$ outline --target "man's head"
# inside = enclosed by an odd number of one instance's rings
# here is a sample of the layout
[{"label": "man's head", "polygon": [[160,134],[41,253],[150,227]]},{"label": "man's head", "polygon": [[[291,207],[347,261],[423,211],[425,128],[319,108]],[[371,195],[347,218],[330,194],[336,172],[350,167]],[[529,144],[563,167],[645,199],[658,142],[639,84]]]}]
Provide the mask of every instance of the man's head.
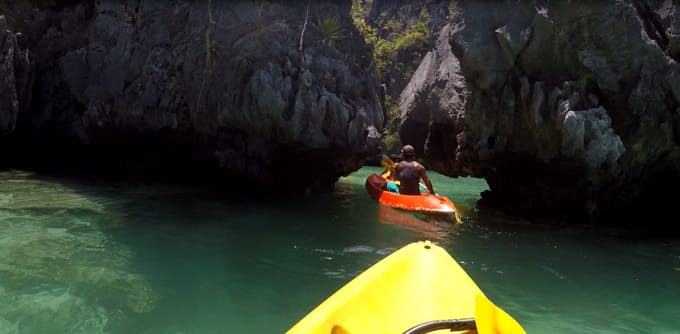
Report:
[{"label": "man's head", "polygon": [[412,145],[405,145],[400,149],[400,154],[403,160],[410,161],[414,159],[415,155],[415,151]]}]

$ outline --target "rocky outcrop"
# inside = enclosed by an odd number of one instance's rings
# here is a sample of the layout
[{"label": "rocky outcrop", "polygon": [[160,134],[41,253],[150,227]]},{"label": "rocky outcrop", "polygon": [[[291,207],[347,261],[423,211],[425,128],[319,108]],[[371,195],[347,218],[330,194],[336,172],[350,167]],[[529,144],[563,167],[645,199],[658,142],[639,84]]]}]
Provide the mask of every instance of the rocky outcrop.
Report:
[{"label": "rocky outcrop", "polygon": [[14,74],[14,54],[17,50],[15,46],[13,37],[6,26],[6,20],[4,16],[0,16],[0,108],[0,135],[5,135],[14,130],[18,108],[18,103],[16,91],[16,84]]},{"label": "rocky outcrop", "polygon": [[[448,16],[448,3],[443,1],[415,0],[377,0],[369,2],[353,1],[354,4],[360,3],[363,16],[358,24],[359,28],[372,48],[374,65],[385,94],[383,107],[386,115],[386,122],[384,131],[385,153],[390,154],[396,154],[402,146],[398,136],[401,119],[399,113],[399,96],[406,86],[426,52],[431,49],[437,39],[438,33],[445,24]],[[380,160],[382,156],[378,155],[375,160]],[[363,28],[365,23],[371,28]]]},{"label": "rocky outcrop", "polygon": [[[431,49],[433,42],[437,40],[438,34],[441,29],[446,23],[446,19],[449,15],[447,3],[443,1],[413,0],[373,0],[367,19],[371,26],[375,27],[378,35],[384,40],[391,41],[395,44],[393,58],[390,59],[390,65],[383,70],[382,82],[385,86],[386,94],[396,102],[401,92],[407,84],[415,69],[425,53]],[[420,38],[408,38],[409,34],[413,35],[419,25],[427,30],[427,35]]]},{"label": "rocky outcrop", "polygon": [[[328,188],[341,176],[359,168],[366,157],[373,155],[380,150],[380,131],[384,122],[378,92],[378,83],[370,68],[370,53],[351,23],[349,3],[326,1],[303,2],[209,1],[191,3],[90,1],[33,11],[25,20],[23,45],[35,56],[36,83],[30,111],[14,135],[38,149],[48,147],[50,152],[92,152],[98,161],[124,168],[169,169],[192,172],[205,168],[238,180],[285,188]],[[332,36],[318,24],[324,19],[340,32]]]},{"label": "rocky outcrop", "polygon": [[[432,168],[452,176],[471,175],[487,178],[491,191],[483,195],[483,202],[524,214],[537,213],[556,218],[562,217],[616,221],[663,211],[666,196],[659,191],[665,190],[677,195],[680,176],[680,87],[677,46],[678,26],[677,5],[669,1],[640,1],[579,2],[561,1],[529,1],[510,3],[451,1],[451,19],[441,33],[436,48],[428,53],[401,97],[402,141],[415,144]],[[638,211],[649,206],[649,212]]]},{"label": "rocky outcrop", "polygon": [[13,132],[16,126],[17,118],[20,110],[19,99],[20,95],[25,95],[28,91],[27,87],[30,76],[28,56],[25,51],[20,50],[16,42],[16,38],[8,28],[6,18],[0,15],[0,139]]},{"label": "rocky outcrop", "polygon": [[[21,32],[18,48],[11,33],[0,31],[0,144],[41,163],[70,157],[76,165],[184,172],[285,188],[328,188],[340,176],[359,168],[366,157],[379,153],[383,116],[380,98],[381,86],[373,74],[370,52],[350,22],[350,2],[308,2],[260,1],[170,3],[161,1],[130,2],[77,0],[52,2],[24,1],[0,7],[23,6],[12,12],[13,31]],[[573,2],[536,0],[508,3],[468,1],[431,2],[426,15],[407,2],[374,1],[375,13],[429,17],[429,27],[440,27],[443,12],[449,15],[444,28],[427,36],[438,39],[434,48],[426,55],[401,95],[401,141],[415,146],[431,168],[452,176],[472,175],[486,178],[492,190],[483,196],[483,202],[520,212],[584,218],[630,216],[631,208],[663,207],[666,191],[679,196],[680,172],[680,67],[680,28],[676,2],[655,0]]]}]

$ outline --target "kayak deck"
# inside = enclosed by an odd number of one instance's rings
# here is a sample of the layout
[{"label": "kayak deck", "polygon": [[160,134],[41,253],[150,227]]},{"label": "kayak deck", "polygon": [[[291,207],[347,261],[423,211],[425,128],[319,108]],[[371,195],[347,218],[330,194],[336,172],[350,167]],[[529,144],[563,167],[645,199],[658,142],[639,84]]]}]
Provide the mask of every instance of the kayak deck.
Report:
[{"label": "kayak deck", "polygon": [[[475,317],[475,300],[484,294],[457,262],[443,249],[428,241],[410,244],[386,257],[368,269],[341,288],[318,306],[289,330],[288,334],[332,333],[337,334],[362,333],[403,333],[417,325],[434,320],[451,319],[467,319]],[[455,331],[459,333],[475,333],[469,330]]]}]

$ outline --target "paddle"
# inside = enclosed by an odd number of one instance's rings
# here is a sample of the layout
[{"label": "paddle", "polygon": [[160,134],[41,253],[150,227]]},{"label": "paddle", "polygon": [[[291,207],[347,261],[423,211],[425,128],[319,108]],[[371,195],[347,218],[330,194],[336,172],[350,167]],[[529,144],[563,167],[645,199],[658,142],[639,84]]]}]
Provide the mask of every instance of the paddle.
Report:
[{"label": "paddle", "polygon": [[388,171],[394,171],[396,163],[386,155],[383,155],[381,161],[381,165]]},{"label": "paddle", "polygon": [[518,322],[508,314],[490,301],[487,297],[482,294],[477,294],[476,298],[475,313],[475,318],[477,330],[479,334],[527,334]]}]

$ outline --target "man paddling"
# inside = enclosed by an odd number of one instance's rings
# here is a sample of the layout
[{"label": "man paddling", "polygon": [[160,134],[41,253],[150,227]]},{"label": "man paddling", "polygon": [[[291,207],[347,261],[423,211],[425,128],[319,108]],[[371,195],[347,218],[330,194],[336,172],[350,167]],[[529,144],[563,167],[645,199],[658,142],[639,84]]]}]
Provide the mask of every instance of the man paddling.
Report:
[{"label": "man paddling", "polygon": [[411,195],[420,195],[419,184],[421,177],[430,193],[431,194],[435,194],[433,187],[426,173],[425,167],[416,161],[415,160],[415,151],[412,145],[404,145],[400,151],[402,161],[396,164],[394,176],[396,180],[399,180],[400,186],[399,184],[400,194]]}]

